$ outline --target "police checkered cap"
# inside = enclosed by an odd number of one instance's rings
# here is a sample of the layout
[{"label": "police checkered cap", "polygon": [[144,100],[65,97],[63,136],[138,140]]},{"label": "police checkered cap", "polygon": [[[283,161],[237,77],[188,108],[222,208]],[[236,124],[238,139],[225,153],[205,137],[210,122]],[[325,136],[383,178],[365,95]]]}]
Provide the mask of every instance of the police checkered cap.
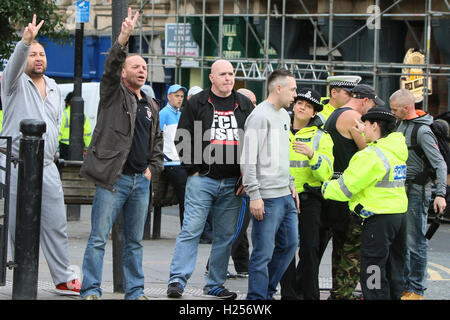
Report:
[{"label": "police checkered cap", "polygon": [[379,106],[369,109],[367,113],[361,117],[361,119],[364,123],[365,120],[379,121],[396,122],[396,118],[393,113],[388,110],[387,108]]},{"label": "police checkered cap", "polygon": [[350,89],[354,87],[360,82],[362,78],[359,76],[348,76],[342,75],[338,76],[331,76],[327,77],[327,84],[333,87],[340,87]]},{"label": "police checkered cap", "polygon": [[319,112],[323,110],[323,106],[320,102],[321,97],[320,93],[313,89],[309,88],[302,88],[302,89],[298,91],[295,101],[300,100],[304,100],[310,103],[314,106],[315,111]]}]

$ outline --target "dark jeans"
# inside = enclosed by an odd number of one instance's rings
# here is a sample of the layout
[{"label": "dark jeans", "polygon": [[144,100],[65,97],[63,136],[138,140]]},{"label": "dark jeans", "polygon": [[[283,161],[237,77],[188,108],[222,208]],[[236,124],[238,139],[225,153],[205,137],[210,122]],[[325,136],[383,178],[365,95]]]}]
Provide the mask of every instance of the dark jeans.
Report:
[{"label": "dark jeans", "polygon": [[179,166],[165,166],[164,170],[165,170],[169,181],[172,185],[179,202],[179,213],[180,225],[182,228],[184,216],[184,207],[185,193],[187,177],[187,172],[183,167]]},{"label": "dark jeans", "polygon": [[319,199],[307,193],[300,193],[301,212],[299,216],[299,236],[300,240],[299,259],[299,263],[295,267],[295,256],[280,282],[281,286],[281,293],[282,299],[293,299],[302,298],[306,300],[320,300],[319,280],[319,272],[321,243],[320,242],[322,229],[321,224],[322,201]]},{"label": "dark jeans", "polygon": [[406,218],[405,214],[382,214],[375,215],[365,220],[362,228],[361,241],[361,268],[360,281],[364,299],[369,300],[400,300],[403,289],[403,273],[405,260],[406,246]]}]

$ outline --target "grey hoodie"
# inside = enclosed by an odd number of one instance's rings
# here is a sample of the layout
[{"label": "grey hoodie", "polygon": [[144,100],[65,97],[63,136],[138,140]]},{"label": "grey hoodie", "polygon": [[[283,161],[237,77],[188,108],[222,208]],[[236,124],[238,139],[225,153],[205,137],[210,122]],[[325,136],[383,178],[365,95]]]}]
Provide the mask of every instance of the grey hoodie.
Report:
[{"label": "grey hoodie", "polygon": [[[402,132],[405,136],[407,146],[411,147],[411,134],[415,123],[424,124],[419,129],[417,133],[417,143],[422,149],[424,153],[431,165],[436,171],[437,182],[436,185],[436,193],[445,196],[446,192],[447,178],[447,168],[446,163],[441,154],[438,148],[437,141],[429,125],[431,125],[433,121],[433,117],[427,113],[416,118],[409,120],[403,120],[399,125],[397,129],[398,132]],[[424,167],[424,163],[414,150],[409,149],[409,154],[407,162],[407,180],[412,179],[419,173],[423,171]]]}]

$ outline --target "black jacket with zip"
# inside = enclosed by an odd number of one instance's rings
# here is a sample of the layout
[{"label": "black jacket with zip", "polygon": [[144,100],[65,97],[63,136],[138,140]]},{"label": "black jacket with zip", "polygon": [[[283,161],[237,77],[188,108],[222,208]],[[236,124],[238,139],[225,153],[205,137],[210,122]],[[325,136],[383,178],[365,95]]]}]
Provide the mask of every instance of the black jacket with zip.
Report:
[{"label": "black jacket with zip", "polygon": [[[220,170],[211,170],[215,163],[207,163],[211,160],[209,146],[210,146],[211,128],[214,117],[214,107],[209,100],[212,90],[208,88],[193,96],[187,101],[182,111],[177,130],[175,141],[182,165],[190,176],[198,171],[201,175],[205,175],[215,179],[219,179],[240,176],[240,167],[238,161],[233,164],[222,165]],[[235,117],[238,125],[240,144],[238,147],[238,155],[233,159],[239,159],[243,136],[244,124],[249,114],[253,111],[254,107],[250,100],[245,96],[233,90],[238,105],[234,112]]]}]

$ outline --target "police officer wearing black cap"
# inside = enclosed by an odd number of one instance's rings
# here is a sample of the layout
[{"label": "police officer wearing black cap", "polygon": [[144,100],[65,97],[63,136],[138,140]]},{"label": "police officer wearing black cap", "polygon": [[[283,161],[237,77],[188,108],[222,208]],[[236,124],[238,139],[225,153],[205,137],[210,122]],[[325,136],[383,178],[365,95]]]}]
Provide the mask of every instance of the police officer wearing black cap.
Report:
[{"label": "police officer wearing black cap", "polygon": [[[320,259],[319,255],[322,207],[323,201],[318,194],[323,181],[330,180],[333,172],[333,143],[329,134],[322,129],[322,122],[317,113],[323,110],[323,106],[320,102],[320,94],[315,90],[308,88],[303,88],[298,93],[294,101],[294,118],[290,136],[290,173],[295,179],[296,190],[300,197],[299,234],[300,245],[299,254],[299,262],[297,266],[294,258],[280,281],[281,287],[281,300],[290,299],[320,300],[319,284],[318,280]],[[305,183],[316,189],[315,193],[305,187]]]},{"label": "police officer wearing black cap", "polygon": [[[359,280],[360,266],[360,240],[361,226],[359,221],[349,214],[348,207],[346,203],[329,200],[326,205],[327,214],[322,221],[323,227],[328,227],[331,231],[333,239],[332,265],[333,283],[333,288],[330,292],[330,299],[354,299],[353,292]],[[353,155],[367,146],[366,142],[356,124],[361,122],[361,116],[376,105],[383,106],[384,102],[377,96],[375,91],[370,85],[358,84],[351,91],[351,97],[347,104],[335,110],[328,119],[324,128],[331,135],[334,145],[333,149],[334,161],[334,177],[339,177],[347,167]],[[321,239],[322,254],[329,239]],[[327,233],[321,234],[326,237]]]},{"label": "police officer wearing black cap", "polygon": [[399,300],[403,289],[403,270],[405,261],[406,245],[406,223],[405,214],[408,204],[405,188],[406,174],[406,161],[408,157],[408,150],[403,133],[395,132],[396,118],[391,112],[381,107],[376,107],[369,110],[361,119],[365,124],[357,126],[364,134],[368,147],[354,154],[348,166],[339,178],[323,183],[322,192],[325,199],[347,202],[352,215],[356,214],[362,221],[360,282],[363,294],[365,300],[381,299],[386,300],[392,299]]}]

